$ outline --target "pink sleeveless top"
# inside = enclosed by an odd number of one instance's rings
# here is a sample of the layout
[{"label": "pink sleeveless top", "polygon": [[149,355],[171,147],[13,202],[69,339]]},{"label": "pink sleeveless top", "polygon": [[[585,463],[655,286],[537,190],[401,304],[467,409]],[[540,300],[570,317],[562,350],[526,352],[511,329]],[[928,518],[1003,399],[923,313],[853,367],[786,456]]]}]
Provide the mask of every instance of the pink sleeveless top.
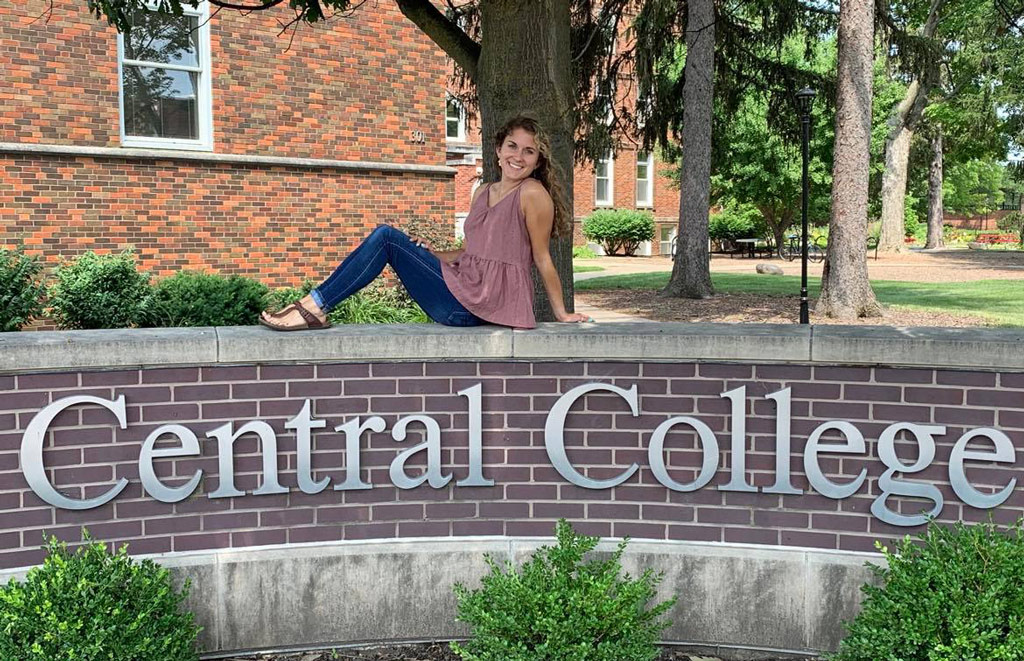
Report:
[{"label": "pink sleeveless top", "polygon": [[465,236],[464,251],[453,263],[440,262],[445,283],[458,301],[468,310],[485,321],[516,328],[533,328],[537,325],[533,314],[532,251],[520,202],[521,184],[492,207],[488,207],[489,187],[479,194],[466,219],[464,227]]}]

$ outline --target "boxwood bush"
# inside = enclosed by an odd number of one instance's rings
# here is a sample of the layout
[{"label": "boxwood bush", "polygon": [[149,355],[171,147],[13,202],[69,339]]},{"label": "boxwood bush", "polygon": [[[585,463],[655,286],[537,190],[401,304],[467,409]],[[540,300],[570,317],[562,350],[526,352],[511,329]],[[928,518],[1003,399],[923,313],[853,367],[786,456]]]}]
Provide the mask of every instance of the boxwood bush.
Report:
[{"label": "boxwood bush", "polygon": [[45,285],[39,280],[42,267],[38,258],[25,255],[20,246],[16,251],[0,250],[0,332],[17,331],[31,319],[42,311],[42,298],[45,292]]},{"label": "boxwood bush", "polygon": [[620,252],[628,256],[633,256],[642,242],[653,240],[655,233],[655,226],[652,214],[628,209],[597,210],[584,220],[582,230],[587,239],[601,243],[607,255],[614,255]]},{"label": "boxwood bush", "polygon": [[30,570],[23,584],[14,580],[0,588],[0,659],[27,661],[196,661],[196,641],[200,628],[195,625],[193,614],[180,608],[188,593],[188,583],[180,592],[173,588],[168,571],[149,560],[135,561],[128,556],[126,546],[111,554],[104,544],[88,541],[73,552],[52,537],[47,544],[48,555],[43,565]]},{"label": "boxwood bush", "polygon": [[970,527],[959,523],[951,527],[932,524],[916,543],[906,536],[894,552],[882,547],[888,567],[871,566],[879,585],[867,584],[862,589],[865,595],[860,613],[847,625],[848,633],[831,661],[1004,661],[1024,659],[1024,580],[1020,577],[1024,563],[1024,533],[1019,522],[1005,532],[990,523]]},{"label": "boxwood bush", "polygon": [[599,538],[577,535],[564,519],[556,527],[557,546],[541,547],[519,571],[510,563],[502,567],[489,555],[485,558],[492,571],[483,578],[481,588],[471,591],[461,584],[454,586],[458,601],[457,619],[470,625],[471,637],[466,643],[452,643],[452,649],[466,661],[645,661],[656,659],[658,652],[656,644],[669,622],[660,618],[674,604],[675,598],[648,608],[662,577],[647,569],[636,579],[621,575],[621,558],[627,544],[624,540],[610,556],[584,561],[584,556],[595,548]]},{"label": "boxwood bush", "polygon": [[258,321],[260,312],[267,306],[268,288],[259,281],[237,275],[226,276],[195,271],[183,271],[158,282],[155,287],[150,316],[150,322],[157,326],[175,327],[255,325]]},{"label": "boxwood bush", "polygon": [[129,250],[117,255],[98,255],[90,251],[70,263],[62,264],[56,271],[56,283],[49,292],[52,315],[61,329],[88,329],[121,328],[144,325],[149,317],[152,300],[152,293],[148,274],[137,270],[133,254]]}]

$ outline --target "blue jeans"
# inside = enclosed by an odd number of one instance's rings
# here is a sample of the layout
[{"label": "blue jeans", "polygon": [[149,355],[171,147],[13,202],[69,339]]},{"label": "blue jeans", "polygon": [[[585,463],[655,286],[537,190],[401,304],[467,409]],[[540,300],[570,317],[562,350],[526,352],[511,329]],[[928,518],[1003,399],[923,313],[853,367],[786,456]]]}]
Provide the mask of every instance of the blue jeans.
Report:
[{"label": "blue jeans", "polygon": [[390,226],[380,224],[335,270],[323,283],[311,291],[311,296],[319,307],[326,312],[373,281],[387,265],[391,265],[408,292],[430,318],[439,323],[451,326],[474,326],[486,323],[468,311],[451,293],[444,282],[439,259],[424,248],[415,245],[406,234]]}]

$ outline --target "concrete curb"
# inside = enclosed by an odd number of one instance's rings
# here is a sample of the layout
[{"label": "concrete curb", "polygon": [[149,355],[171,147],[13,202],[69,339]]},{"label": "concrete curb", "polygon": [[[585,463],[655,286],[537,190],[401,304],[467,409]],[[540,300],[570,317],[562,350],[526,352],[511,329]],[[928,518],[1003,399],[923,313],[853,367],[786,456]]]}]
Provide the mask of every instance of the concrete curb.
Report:
[{"label": "concrete curb", "polygon": [[387,362],[409,360],[629,360],[746,361],[840,365],[884,365],[898,367],[947,367],[991,370],[1024,368],[1024,329],[930,328],[620,322],[573,325],[547,323],[525,332],[499,327],[454,328],[433,324],[395,325],[349,325],[316,332],[280,333],[259,327],[185,328],[23,332],[0,335],[0,373],[68,369],[210,364],[245,364],[326,361]]}]

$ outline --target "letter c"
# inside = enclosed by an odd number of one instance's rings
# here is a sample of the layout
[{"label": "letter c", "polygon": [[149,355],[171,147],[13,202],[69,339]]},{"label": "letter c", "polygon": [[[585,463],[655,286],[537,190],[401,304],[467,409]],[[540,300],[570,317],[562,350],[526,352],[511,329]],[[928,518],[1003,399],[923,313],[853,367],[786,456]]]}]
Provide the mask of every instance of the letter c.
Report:
[{"label": "letter c", "polygon": [[89,499],[73,499],[60,494],[50,483],[46,476],[43,461],[43,449],[45,436],[50,424],[57,415],[68,408],[81,404],[95,404],[103,407],[115,414],[121,429],[127,428],[125,402],[123,394],[113,401],[85,395],[80,395],[61,399],[46,406],[31,420],[23,436],[20,454],[20,459],[24,476],[31,489],[44,501],[56,507],[72,510],[84,510],[102,506],[117,496],[128,484],[128,480],[122,477],[116,485],[102,495]]},{"label": "letter c", "polygon": [[561,476],[573,484],[590,489],[604,489],[614,487],[628,480],[640,467],[635,462],[618,476],[605,480],[597,480],[584,476],[573,467],[567,456],[564,443],[564,432],[565,420],[572,405],[582,396],[592,391],[606,391],[620,395],[629,404],[634,417],[639,416],[639,411],[636,384],[627,390],[612,385],[597,383],[580,385],[564,394],[553,406],[546,421],[545,428],[545,445],[550,461]]}]

